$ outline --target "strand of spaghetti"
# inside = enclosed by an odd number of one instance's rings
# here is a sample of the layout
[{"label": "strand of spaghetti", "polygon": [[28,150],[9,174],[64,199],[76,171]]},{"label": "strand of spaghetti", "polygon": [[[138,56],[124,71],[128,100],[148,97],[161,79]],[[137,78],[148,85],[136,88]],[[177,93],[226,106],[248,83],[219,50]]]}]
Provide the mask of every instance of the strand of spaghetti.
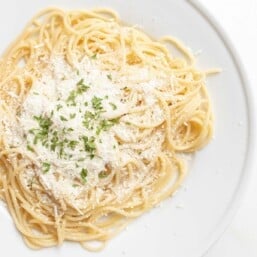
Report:
[{"label": "strand of spaghetti", "polygon": [[175,48],[179,50],[180,52],[181,50],[181,53],[185,55],[185,56],[188,60],[190,65],[194,65],[195,61],[195,59],[194,57],[188,49],[184,46],[182,42],[181,42],[177,39],[173,37],[169,36],[165,36],[160,39],[160,42],[166,42],[171,44],[175,46]]},{"label": "strand of spaghetti", "polygon": [[[176,192],[186,176],[185,161],[179,153],[193,153],[208,143],[213,133],[213,117],[205,81],[206,76],[214,71],[199,71],[195,66],[195,59],[191,52],[176,39],[169,37],[156,41],[138,29],[122,24],[117,14],[110,9],[102,9],[66,11],[55,8],[48,8],[35,16],[27,25],[21,34],[4,53],[0,66],[0,197],[5,201],[16,226],[28,246],[34,249],[59,245],[66,240],[79,242],[83,247],[91,251],[101,250],[109,240],[122,230],[127,224]],[[175,58],[163,43],[171,44],[182,54],[184,58]]]},{"label": "strand of spaghetti", "polygon": [[171,138],[171,127],[172,129],[171,122],[171,118],[170,111],[168,107],[167,102],[162,98],[160,93],[156,91],[155,92],[155,93],[162,106],[165,113],[166,120],[165,118],[166,125],[166,136],[168,143],[169,146],[172,151],[174,149],[174,145]]}]

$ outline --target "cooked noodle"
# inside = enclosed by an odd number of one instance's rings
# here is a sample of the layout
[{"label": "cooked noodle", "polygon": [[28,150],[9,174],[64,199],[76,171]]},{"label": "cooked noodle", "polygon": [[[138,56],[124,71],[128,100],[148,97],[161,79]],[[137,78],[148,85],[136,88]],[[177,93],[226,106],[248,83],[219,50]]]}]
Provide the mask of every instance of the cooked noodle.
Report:
[{"label": "cooked noodle", "polygon": [[[178,41],[170,37],[166,37],[159,41],[155,41],[138,29],[122,25],[117,14],[111,10],[99,9],[88,11],[65,11],[52,8],[43,11],[33,18],[19,37],[5,52],[0,63],[0,181],[1,197],[6,203],[16,225],[29,247],[34,248],[48,247],[60,244],[65,240],[78,242],[90,250],[98,250],[133,219],[141,215],[174,193],[184,180],[186,173],[186,161],[185,154],[193,153],[204,146],[211,138],[213,125],[212,112],[205,82],[206,73],[200,71],[195,67],[193,55]],[[181,52],[184,58],[175,57],[166,49],[165,44],[170,44]],[[99,242],[100,246],[96,248],[89,244],[93,241]]]}]

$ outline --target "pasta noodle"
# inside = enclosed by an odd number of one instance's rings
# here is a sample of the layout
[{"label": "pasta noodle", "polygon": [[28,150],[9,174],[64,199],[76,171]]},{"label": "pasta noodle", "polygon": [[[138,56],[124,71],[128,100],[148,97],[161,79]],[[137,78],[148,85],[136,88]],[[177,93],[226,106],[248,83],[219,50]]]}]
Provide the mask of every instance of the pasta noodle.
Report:
[{"label": "pasta noodle", "polygon": [[[87,249],[92,251],[102,249],[107,241],[114,236],[135,218],[141,215],[174,193],[184,180],[186,173],[186,154],[193,153],[207,144],[212,135],[213,125],[212,111],[205,83],[206,74],[195,67],[194,56],[183,44],[171,37],[165,37],[159,41],[155,41],[141,31],[133,27],[123,25],[114,11],[104,9],[68,11],[51,8],[42,11],[29,22],[22,33],[3,54],[0,64],[0,179],[1,199],[6,202],[15,224],[28,246],[35,249],[59,245],[65,240],[78,242]],[[169,44],[181,51],[182,57],[173,56],[164,44]],[[100,246],[95,247],[90,243],[98,241]]]}]

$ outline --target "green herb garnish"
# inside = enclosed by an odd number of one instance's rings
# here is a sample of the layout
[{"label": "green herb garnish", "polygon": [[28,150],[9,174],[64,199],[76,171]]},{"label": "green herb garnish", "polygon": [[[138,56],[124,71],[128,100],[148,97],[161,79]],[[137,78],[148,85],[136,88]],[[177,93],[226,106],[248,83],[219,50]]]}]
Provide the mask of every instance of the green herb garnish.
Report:
[{"label": "green herb garnish", "polygon": [[74,90],[72,90],[69,95],[66,101],[67,103],[73,106],[76,106],[76,104],[75,100],[77,96],[77,92]]},{"label": "green herb garnish", "polygon": [[38,121],[40,128],[47,130],[49,129],[49,128],[52,124],[52,122],[50,118],[46,117],[43,117],[42,115],[40,116],[34,116],[33,118],[37,121]]},{"label": "green herb garnish", "polygon": [[50,165],[51,167],[50,163],[46,162],[43,162],[42,165],[42,171],[43,173],[47,173],[50,169]]},{"label": "green herb garnish", "polygon": [[85,84],[84,83],[84,79],[81,79],[77,84],[77,94],[81,94],[85,92],[89,89],[89,86]]},{"label": "green herb garnish", "polygon": [[88,130],[90,126],[90,122],[94,119],[95,119],[95,114],[89,111],[86,111],[84,115],[83,125],[84,125]]},{"label": "green herb garnish", "polygon": [[50,118],[48,117],[43,117],[42,115],[40,116],[36,116],[32,117],[38,122],[40,128],[38,129],[33,129],[29,131],[31,133],[35,135],[33,143],[36,144],[37,144],[40,139],[41,142],[45,142],[47,140],[50,127],[52,124],[52,122]]},{"label": "green herb garnish", "polygon": [[61,121],[68,121],[65,117],[61,115],[60,117]]},{"label": "green herb garnish", "polygon": [[102,103],[102,99],[98,97],[94,96],[91,101],[92,107],[96,110],[102,110],[103,108]]},{"label": "green herb garnish", "polygon": [[117,119],[105,120],[101,120],[97,128],[96,133],[98,136],[101,132],[102,131],[106,131],[116,124],[118,123],[119,119],[120,118],[115,118]]},{"label": "green herb garnish", "polygon": [[97,53],[95,53],[95,54],[91,56],[91,59],[97,59]]},{"label": "green herb garnish", "polygon": [[115,110],[117,109],[117,106],[113,103],[110,102],[109,105],[112,106],[112,109]]},{"label": "green herb garnish", "polygon": [[95,137],[91,136],[90,138],[86,136],[83,136],[82,139],[84,144],[84,148],[86,152],[90,153],[90,157],[93,158],[96,150],[95,139]]},{"label": "green herb garnish", "polygon": [[57,147],[58,143],[59,140],[57,131],[54,131],[52,135],[53,135],[50,141],[51,143],[50,147],[51,151],[55,151],[56,147]]},{"label": "green herb garnish", "polygon": [[68,147],[72,149],[73,150],[74,150],[76,146],[79,142],[74,140],[68,142]]},{"label": "green herb garnish", "polygon": [[64,107],[60,104],[59,103],[56,107],[57,111],[58,111],[62,108]]},{"label": "green herb garnish", "polygon": [[108,176],[108,173],[104,170],[105,171],[101,171],[98,175],[99,178],[104,178]]},{"label": "green herb garnish", "polygon": [[74,119],[76,117],[76,113],[72,113],[74,114],[70,114],[70,119]]},{"label": "green herb garnish", "polygon": [[89,86],[84,83],[84,79],[83,78],[78,82],[76,83],[77,87],[76,89],[71,91],[69,96],[68,97],[66,101],[67,103],[73,106],[76,106],[76,102],[75,101],[77,96],[82,94],[88,90],[89,88]]},{"label": "green herb garnish", "polygon": [[80,173],[81,178],[85,184],[87,181],[87,179],[86,178],[88,173],[87,169],[83,168]]},{"label": "green herb garnish", "polygon": [[32,151],[30,152],[35,152],[34,148],[33,148],[29,145],[27,145],[27,150]]}]

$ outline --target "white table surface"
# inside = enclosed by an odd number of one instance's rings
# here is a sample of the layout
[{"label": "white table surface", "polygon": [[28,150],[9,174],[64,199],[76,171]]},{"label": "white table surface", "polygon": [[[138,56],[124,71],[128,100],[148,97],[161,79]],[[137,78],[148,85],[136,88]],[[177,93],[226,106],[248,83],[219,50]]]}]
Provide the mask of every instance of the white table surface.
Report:
[{"label": "white table surface", "polygon": [[[245,68],[255,99],[257,99],[257,0],[199,0],[221,25],[233,44]],[[250,181],[241,206],[232,222],[230,226],[218,241],[209,251],[205,257],[257,257],[257,172],[251,174]],[[257,165],[255,164],[256,170],[257,171]]]}]

